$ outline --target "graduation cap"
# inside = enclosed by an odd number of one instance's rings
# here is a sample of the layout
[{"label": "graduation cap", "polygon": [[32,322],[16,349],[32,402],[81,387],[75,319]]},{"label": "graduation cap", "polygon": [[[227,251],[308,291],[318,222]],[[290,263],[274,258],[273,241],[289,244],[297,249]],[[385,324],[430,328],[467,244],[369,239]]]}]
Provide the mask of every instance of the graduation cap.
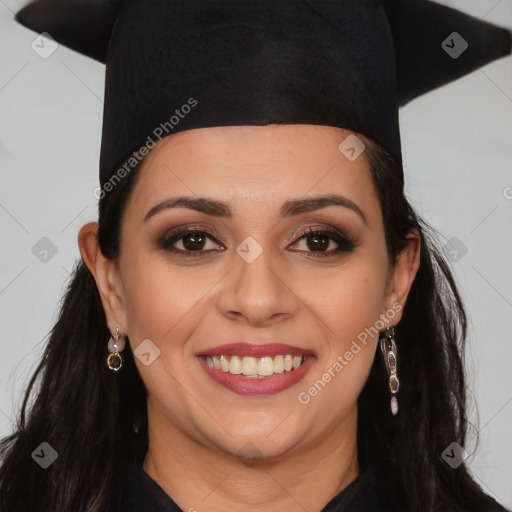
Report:
[{"label": "graduation cap", "polygon": [[295,123],[334,126],[361,133],[386,148],[402,168],[398,108],[416,97],[456,79],[511,52],[512,35],[510,31],[429,0],[36,0],[19,11],[15,20],[34,31],[46,32],[59,43],[106,64],[104,115],[100,162],[100,184],[106,183],[131,154],[134,163],[166,135],[189,129],[215,126],[285,124]]}]

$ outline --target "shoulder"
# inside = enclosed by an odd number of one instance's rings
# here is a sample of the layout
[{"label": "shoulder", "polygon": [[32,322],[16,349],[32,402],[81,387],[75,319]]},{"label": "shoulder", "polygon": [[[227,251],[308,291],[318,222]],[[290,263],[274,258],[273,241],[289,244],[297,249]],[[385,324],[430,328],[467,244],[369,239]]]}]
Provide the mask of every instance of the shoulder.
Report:
[{"label": "shoulder", "polygon": [[124,459],[118,463],[115,481],[114,485],[117,499],[117,506],[114,512],[181,512],[181,510],[154,480],[143,470],[142,466],[135,461],[128,459]]},{"label": "shoulder", "polygon": [[384,475],[378,471],[375,466],[367,466],[361,473],[358,478],[351,483],[348,487],[326,505],[322,512],[403,512],[403,508],[400,504],[400,500],[393,493]]}]

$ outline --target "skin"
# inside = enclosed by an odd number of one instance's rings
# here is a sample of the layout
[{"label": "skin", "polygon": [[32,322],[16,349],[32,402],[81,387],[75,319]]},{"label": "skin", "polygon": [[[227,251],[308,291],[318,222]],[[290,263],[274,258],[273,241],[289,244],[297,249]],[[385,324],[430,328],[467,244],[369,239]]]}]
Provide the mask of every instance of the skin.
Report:
[{"label": "skin", "polygon": [[[135,359],[148,391],[149,448],[142,467],[183,510],[234,511],[318,511],[360,474],[357,458],[357,399],[367,378],[379,342],[371,336],[361,350],[308,404],[299,403],[298,394],[307,390],[349,348],[358,335],[392,309],[403,308],[419,265],[420,238],[416,230],[410,232],[406,245],[395,264],[389,260],[385,247],[382,213],[364,154],[350,162],[337,147],[350,132],[331,127],[304,124],[205,128],[180,132],[162,140],[147,158],[127,204],[122,223],[120,258],[111,261],[103,256],[96,242],[97,223],[86,224],[79,233],[79,246],[84,260],[95,278],[112,332],[117,324],[134,349],[148,338],[160,349],[160,355],[148,366]],[[248,339],[261,343],[277,341],[316,351],[316,360],[305,378],[293,387],[274,395],[245,397],[229,391],[210,379],[193,353],[218,345]],[[182,224],[211,233],[202,250],[212,252],[205,256],[181,257],[158,247],[159,238]],[[204,196],[227,202],[233,211],[232,219],[216,217],[186,208],[165,209],[144,222],[145,214],[157,203],[177,195]],[[355,250],[321,257],[306,254],[315,248],[303,235],[307,227],[327,229],[332,225],[357,240]],[[347,207],[333,206],[281,219],[279,210],[286,200],[339,193],[359,205],[368,223]],[[254,238],[264,250],[256,260],[248,264],[235,250],[248,235]],[[339,246],[334,239],[321,250],[328,252]],[[390,323],[396,326],[402,316],[399,309]],[[186,251],[183,238],[173,246]]]}]

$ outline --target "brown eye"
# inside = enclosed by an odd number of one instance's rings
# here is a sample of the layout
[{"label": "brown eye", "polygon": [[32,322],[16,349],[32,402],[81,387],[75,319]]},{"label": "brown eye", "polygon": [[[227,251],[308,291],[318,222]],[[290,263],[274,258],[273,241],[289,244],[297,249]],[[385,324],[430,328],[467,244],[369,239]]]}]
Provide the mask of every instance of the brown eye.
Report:
[{"label": "brown eye", "polygon": [[322,252],[328,248],[331,240],[333,240],[330,237],[322,234],[316,235],[309,235],[305,238],[309,241],[307,242],[308,248],[312,251],[320,251]]},{"label": "brown eye", "polygon": [[[180,256],[190,257],[205,256],[213,252],[219,252],[218,247],[222,247],[214,236],[200,229],[188,228],[187,229],[174,233],[163,238],[158,242],[158,246],[165,251],[172,252]],[[299,237],[294,245],[297,246],[299,241],[306,239],[306,246],[303,250],[295,248],[296,252],[305,252],[309,255],[322,257],[335,255],[344,252],[351,252],[358,244],[351,240],[340,231],[321,229],[310,229],[305,233]],[[337,247],[328,250],[334,241]],[[208,248],[208,242],[211,242],[212,247]]]},{"label": "brown eye", "polygon": [[[340,232],[330,230],[310,229],[297,240],[299,241],[306,238],[306,252],[313,256],[330,256],[344,252],[351,252],[358,245]],[[331,250],[327,250],[333,240],[338,247]]]},{"label": "brown eye", "polygon": [[[205,248],[210,240],[214,247],[219,245],[213,236],[203,231],[196,229],[189,228],[178,232],[164,238],[158,242],[158,246],[165,251],[170,251],[182,256],[205,255],[217,250],[214,248]],[[181,244],[182,248],[178,246]]]},{"label": "brown eye", "polygon": [[203,249],[207,238],[202,235],[203,234],[197,232],[193,232],[181,237],[183,246],[185,247],[185,249],[190,251],[199,250]]}]

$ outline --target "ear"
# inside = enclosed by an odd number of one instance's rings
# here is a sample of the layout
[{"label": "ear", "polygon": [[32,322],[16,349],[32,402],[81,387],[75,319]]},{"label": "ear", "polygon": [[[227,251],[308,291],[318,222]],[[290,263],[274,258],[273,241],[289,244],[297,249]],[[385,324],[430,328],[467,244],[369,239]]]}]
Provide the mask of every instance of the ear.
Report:
[{"label": "ear", "polygon": [[97,222],[92,222],[85,225],[80,229],[78,237],[78,243],[83,260],[95,279],[107,320],[107,324],[113,333],[116,325],[119,326],[120,334],[125,336],[127,326],[124,304],[122,287],[117,260],[108,259],[102,253],[97,241],[97,234],[99,226]]},{"label": "ear", "polygon": [[416,228],[410,230],[406,237],[406,244],[398,256],[395,262],[391,264],[389,274],[385,299],[385,303],[386,311],[392,310],[396,313],[393,318],[393,325],[398,324],[402,317],[403,310],[410,290],[417,273],[420,263],[421,236]]}]

